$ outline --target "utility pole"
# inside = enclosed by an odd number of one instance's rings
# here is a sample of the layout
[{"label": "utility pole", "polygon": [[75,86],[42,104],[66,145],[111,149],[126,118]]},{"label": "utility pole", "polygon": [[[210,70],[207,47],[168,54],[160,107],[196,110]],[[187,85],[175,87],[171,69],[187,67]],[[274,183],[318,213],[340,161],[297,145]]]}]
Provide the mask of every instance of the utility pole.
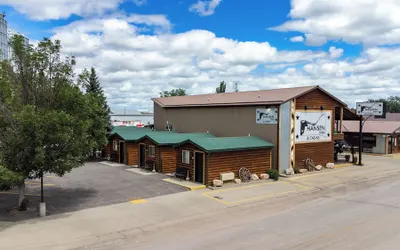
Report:
[{"label": "utility pole", "polygon": [[363,142],[363,132],[362,134],[363,126],[363,117],[361,114],[360,118],[359,135],[359,161],[358,165],[361,166],[362,166],[362,158]]}]

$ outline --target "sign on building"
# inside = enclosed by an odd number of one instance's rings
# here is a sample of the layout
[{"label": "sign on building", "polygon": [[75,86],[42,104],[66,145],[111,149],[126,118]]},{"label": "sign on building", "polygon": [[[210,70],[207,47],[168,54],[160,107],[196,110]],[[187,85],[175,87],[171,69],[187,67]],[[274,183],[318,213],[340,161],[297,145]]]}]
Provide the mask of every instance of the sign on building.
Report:
[{"label": "sign on building", "polygon": [[295,142],[297,143],[327,141],[331,141],[332,135],[331,136],[332,130],[331,131],[332,119],[332,111],[296,111],[295,120]]},{"label": "sign on building", "polygon": [[260,109],[256,109],[256,123],[259,124],[277,124],[278,122],[278,112],[277,108],[273,107],[272,108]]},{"label": "sign on building", "polygon": [[384,106],[382,102],[360,102],[356,103],[356,114],[359,115],[366,116],[370,116],[374,115],[379,116],[383,115],[383,112]]}]

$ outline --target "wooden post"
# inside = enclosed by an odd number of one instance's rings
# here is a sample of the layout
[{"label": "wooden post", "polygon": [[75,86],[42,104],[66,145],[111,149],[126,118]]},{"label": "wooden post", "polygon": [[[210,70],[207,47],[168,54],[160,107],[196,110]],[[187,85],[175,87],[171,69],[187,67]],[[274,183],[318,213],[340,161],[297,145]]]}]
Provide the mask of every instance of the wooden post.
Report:
[{"label": "wooden post", "polygon": [[342,133],[342,129],[343,117],[343,112],[344,108],[342,106],[340,109],[340,122],[339,133]]}]

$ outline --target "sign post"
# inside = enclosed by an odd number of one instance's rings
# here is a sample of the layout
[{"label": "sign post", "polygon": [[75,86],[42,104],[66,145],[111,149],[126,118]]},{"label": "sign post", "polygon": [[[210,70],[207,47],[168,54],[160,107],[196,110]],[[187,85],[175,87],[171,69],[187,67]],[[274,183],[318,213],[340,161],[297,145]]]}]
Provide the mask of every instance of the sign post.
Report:
[{"label": "sign post", "polygon": [[363,116],[368,116],[367,120],[370,116],[382,116],[384,113],[384,104],[381,102],[358,102],[360,103],[356,103],[356,114],[360,116],[359,137],[359,161],[358,165],[362,166],[362,161],[363,141],[363,132],[362,134],[363,126]]}]

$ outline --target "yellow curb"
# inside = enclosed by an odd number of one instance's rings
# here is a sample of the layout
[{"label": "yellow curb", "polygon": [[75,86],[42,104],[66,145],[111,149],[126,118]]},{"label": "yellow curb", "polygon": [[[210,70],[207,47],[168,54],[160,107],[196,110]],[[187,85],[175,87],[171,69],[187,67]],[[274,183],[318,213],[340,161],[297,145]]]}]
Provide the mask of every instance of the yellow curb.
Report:
[{"label": "yellow curb", "polygon": [[169,179],[164,179],[162,180],[179,186],[180,186],[184,187],[191,191],[199,190],[207,188],[206,187],[205,185],[199,185],[201,184],[194,186],[192,186],[181,183],[176,182]]},{"label": "yellow curb", "polygon": [[337,165],[336,164],[334,168],[340,168],[352,166],[356,165],[352,163],[351,163],[347,163],[345,164],[341,164]]},{"label": "yellow curb", "polygon": [[137,199],[135,200],[131,200],[130,203],[133,204],[140,204],[148,202],[144,199]]}]

